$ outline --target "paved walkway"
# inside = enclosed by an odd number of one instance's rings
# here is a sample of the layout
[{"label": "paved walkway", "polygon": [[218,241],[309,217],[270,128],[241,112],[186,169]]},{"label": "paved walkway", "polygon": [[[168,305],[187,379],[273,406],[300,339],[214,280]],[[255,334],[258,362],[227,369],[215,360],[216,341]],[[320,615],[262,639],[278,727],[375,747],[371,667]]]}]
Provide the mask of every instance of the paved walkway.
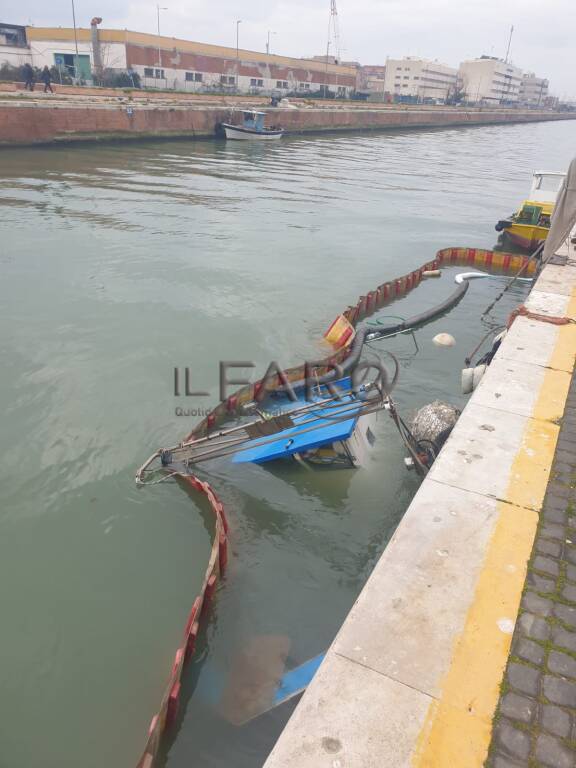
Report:
[{"label": "paved walkway", "polygon": [[495,721],[489,759],[486,764],[489,768],[538,767],[573,768],[576,764],[576,375],[573,376],[562,422],[554,461],[528,571],[527,578]]}]

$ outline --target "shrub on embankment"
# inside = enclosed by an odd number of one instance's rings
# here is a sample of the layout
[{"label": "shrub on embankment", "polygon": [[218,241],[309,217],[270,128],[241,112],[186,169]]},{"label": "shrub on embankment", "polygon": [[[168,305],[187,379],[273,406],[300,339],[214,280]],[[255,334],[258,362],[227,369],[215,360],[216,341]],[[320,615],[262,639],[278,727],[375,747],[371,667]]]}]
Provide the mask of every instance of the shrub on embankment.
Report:
[{"label": "shrub on embankment", "polygon": [[[25,82],[26,76],[24,66],[15,66],[5,62],[0,67],[0,81],[7,82]],[[56,83],[67,84],[72,84],[74,79],[66,72],[53,65],[50,69],[52,81]],[[40,82],[42,69],[37,67],[33,67],[36,82]]]},{"label": "shrub on embankment", "polygon": [[[135,72],[130,72],[107,69],[99,76],[94,74],[93,79],[96,86],[111,88],[141,88],[140,76]],[[5,62],[0,67],[0,82],[25,82],[26,74],[23,66],[15,66]],[[68,69],[56,66],[52,66],[50,70],[53,84],[74,85],[74,79]],[[40,82],[42,69],[37,67],[33,67],[36,82]],[[86,84],[82,80],[80,84]]]}]

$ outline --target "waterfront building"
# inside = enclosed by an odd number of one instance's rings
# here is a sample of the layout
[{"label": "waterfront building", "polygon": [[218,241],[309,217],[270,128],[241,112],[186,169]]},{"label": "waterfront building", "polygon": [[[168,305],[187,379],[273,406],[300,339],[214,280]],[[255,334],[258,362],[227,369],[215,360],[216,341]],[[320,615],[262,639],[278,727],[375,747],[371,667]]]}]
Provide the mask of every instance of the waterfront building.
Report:
[{"label": "waterfront building", "polygon": [[460,66],[460,74],[463,84],[465,101],[472,103],[485,103],[491,105],[519,103],[520,97],[520,87],[522,80],[522,70],[504,60],[489,56],[483,56],[477,59],[462,62]]},{"label": "waterfront building", "polygon": [[[124,30],[99,29],[100,18],[92,20],[91,29],[77,28],[76,33],[70,28],[21,27],[24,36],[0,35],[0,65],[5,61],[20,65],[27,61],[36,67],[55,66],[68,74],[74,74],[77,42],[79,77],[89,84],[102,71],[137,73],[144,87],[194,91],[240,92],[266,95],[272,92],[307,94],[327,90],[335,96],[349,97],[356,87],[356,67],[307,59],[293,58]],[[0,28],[15,29],[14,25],[0,24]],[[19,56],[13,56],[18,45]]]},{"label": "waterfront building", "polygon": [[533,73],[524,73],[520,84],[519,99],[521,103],[527,105],[540,106],[544,104],[548,96],[548,79],[538,77]]},{"label": "waterfront building", "polygon": [[5,63],[18,67],[29,61],[29,51],[26,36],[26,27],[17,25],[5,24],[0,23],[0,66]]},{"label": "waterfront building", "polygon": [[359,68],[358,73],[357,90],[365,94],[370,98],[377,100],[384,100],[385,92],[385,79],[386,65],[367,65]]},{"label": "waterfront building", "polygon": [[458,70],[442,63],[413,57],[407,57],[402,59],[387,59],[385,73],[385,92],[400,100],[421,101],[428,101],[436,103],[445,103],[455,90],[457,86]]}]

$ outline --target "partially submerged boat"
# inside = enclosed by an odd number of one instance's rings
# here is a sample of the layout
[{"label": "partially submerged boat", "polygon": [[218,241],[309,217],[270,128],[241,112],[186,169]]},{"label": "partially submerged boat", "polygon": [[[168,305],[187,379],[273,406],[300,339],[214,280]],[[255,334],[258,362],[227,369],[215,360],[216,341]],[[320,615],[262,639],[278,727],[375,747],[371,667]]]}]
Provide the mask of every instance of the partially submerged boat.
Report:
[{"label": "partially submerged boat", "polygon": [[252,423],[247,430],[250,439],[239,446],[232,460],[235,464],[250,462],[260,464],[275,460],[291,458],[314,464],[337,466],[360,467],[366,464],[369,449],[375,442],[373,430],[376,414],[372,406],[373,400],[369,398],[369,387],[363,387],[354,391],[350,377],[334,383],[332,387],[333,396],[325,385],[318,388],[308,401],[302,388],[298,388],[295,392],[297,399],[291,401],[284,392],[270,400],[277,415],[259,422]]},{"label": "partially submerged boat", "polygon": [[497,232],[504,232],[504,236],[517,246],[529,250],[534,250],[545,240],[549,232],[552,213],[563,181],[565,177],[565,173],[539,171],[534,173],[531,188],[528,199],[524,201],[518,210],[507,219],[500,220],[495,227]]},{"label": "partially submerged boat", "polygon": [[261,464],[281,460],[295,460],[304,464],[338,467],[360,467],[366,464],[370,448],[376,443],[373,430],[377,412],[389,405],[389,398],[383,394],[375,383],[362,384],[355,388],[349,376],[335,381],[315,385],[311,391],[303,382],[287,390],[283,388],[269,393],[262,401],[248,404],[245,409],[247,415],[256,414],[258,418],[252,418],[228,429],[217,430],[208,434],[159,451],[150,458],[137,474],[142,478],[145,473],[159,469],[184,475],[192,473],[200,463],[227,457],[232,463],[250,463]]},{"label": "partially submerged boat", "polygon": [[267,127],[263,124],[267,113],[248,110],[243,110],[242,115],[243,121],[241,125],[236,125],[229,123],[222,123],[221,126],[224,131],[226,139],[239,140],[248,140],[267,141],[280,139],[284,133],[283,129],[275,126]]}]

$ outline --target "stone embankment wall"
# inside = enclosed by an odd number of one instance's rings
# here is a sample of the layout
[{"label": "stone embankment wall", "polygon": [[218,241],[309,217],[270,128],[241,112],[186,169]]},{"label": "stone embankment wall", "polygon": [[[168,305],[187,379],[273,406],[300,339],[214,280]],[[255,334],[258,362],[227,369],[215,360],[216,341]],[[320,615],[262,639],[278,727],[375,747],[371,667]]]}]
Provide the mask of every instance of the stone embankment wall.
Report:
[{"label": "stone embankment wall", "polygon": [[173,106],[167,107],[96,104],[67,104],[29,103],[4,105],[0,104],[0,145],[22,145],[58,143],[76,141],[91,141],[169,137],[203,138],[215,135],[216,124],[230,117],[230,111],[224,108],[216,109],[202,109]]},{"label": "stone embankment wall", "polygon": [[[191,100],[149,99],[147,94],[132,100],[123,95],[112,98],[106,94],[90,98],[85,95],[73,97],[58,93],[52,97],[22,98],[7,94],[0,102],[0,145],[22,145],[85,141],[157,138],[161,137],[204,138],[214,136],[219,123],[223,121],[239,121],[228,102],[200,104]],[[574,119],[576,115],[542,112],[498,109],[472,110],[456,108],[422,108],[349,106],[341,105],[321,106],[313,104],[291,109],[268,109],[267,124],[280,124],[290,133],[302,133],[320,131],[348,131],[480,125]]]}]

